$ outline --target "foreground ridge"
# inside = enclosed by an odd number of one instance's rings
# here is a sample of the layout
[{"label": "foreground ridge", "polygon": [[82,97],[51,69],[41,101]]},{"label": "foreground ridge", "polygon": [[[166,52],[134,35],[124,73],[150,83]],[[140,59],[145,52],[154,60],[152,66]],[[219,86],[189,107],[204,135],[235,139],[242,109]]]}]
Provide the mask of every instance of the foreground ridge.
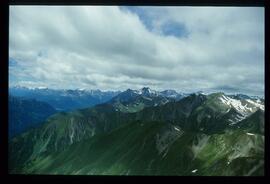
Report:
[{"label": "foreground ridge", "polygon": [[[110,175],[203,175],[210,176],[263,175],[264,171],[264,99],[246,98],[227,95],[223,93],[216,93],[208,94],[196,93],[184,96],[178,99],[160,95],[144,87],[140,92],[130,89],[117,95],[107,102],[93,107],[67,112],[58,113],[50,117],[38,128],[32,129],[12,139],[9,145],[9,158],[10,173],[39,174],[61,174]],[[174,91],[169,91],[168,95],[173,95]]]}]

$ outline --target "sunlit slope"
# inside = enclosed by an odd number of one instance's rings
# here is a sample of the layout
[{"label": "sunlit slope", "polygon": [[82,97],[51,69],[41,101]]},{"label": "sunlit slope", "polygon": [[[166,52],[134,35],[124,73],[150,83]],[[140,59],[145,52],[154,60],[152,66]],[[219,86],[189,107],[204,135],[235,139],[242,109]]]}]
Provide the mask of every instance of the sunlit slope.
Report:
[{"label": "sunlit slope", "polygon": [[23,172],[27,173],[44,174],[69,174],[114,175],[263,175],[264,160],[263,156],[264,136],[256,134],[249,134],[242,130],[227,131],[225,134],[216,134],[208,135],[200,133],[190,132],[185,132],[179,127],[163,122],[143,122],[137,121],[125,125],[115,130],[108,134],[98,135],[70,146],[64,151],[38,157],[36,160],[24,167]]}]

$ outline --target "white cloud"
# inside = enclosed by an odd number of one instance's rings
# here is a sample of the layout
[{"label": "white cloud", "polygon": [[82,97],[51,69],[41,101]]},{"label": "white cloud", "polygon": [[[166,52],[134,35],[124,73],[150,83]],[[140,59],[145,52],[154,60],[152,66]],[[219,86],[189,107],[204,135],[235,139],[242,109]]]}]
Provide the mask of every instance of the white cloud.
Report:
[{"label": "white cloud", "polygon": [[[253,94],[262,94],[264,90],[264,8],[246,8],[240,7],[236,8],[208,7],[199,8],[181,7],[142,7],[138,10],[144,13],[144,17],[140,17],[135,13],[124,8],[114,7],[93,7],[11,6],[10,15],[10,57],[18,61],[18,65],[10,67],[10,83],[37,86],[46,86],[56,88],[87,88],[114,89],[139,88],[146,85],[158,89],[172,88],[181,91],[193,91],[211,89],[218,90],[220,86],[226,87]],[[161,27],[168,21],[179,23],[185,27],[189,36],[177,38],[172,36],[161,34]],[[153,28],[150,32],[144,24],[144,18],[151,21]]]}]

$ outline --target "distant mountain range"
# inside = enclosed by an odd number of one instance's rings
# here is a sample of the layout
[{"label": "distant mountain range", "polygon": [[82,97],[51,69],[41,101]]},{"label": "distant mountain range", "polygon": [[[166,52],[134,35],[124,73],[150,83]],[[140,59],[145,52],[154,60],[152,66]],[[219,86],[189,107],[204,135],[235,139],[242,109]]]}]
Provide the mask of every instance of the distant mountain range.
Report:
[{"label": "distant mountain range", "polygon": [[[128,90],[122,93],[119,91],[114,92],[112,91],[88,90],[81,89],[73,90],[57,90],[45,88],[30,88],[18,86],[9,88],[9,92],[10,96],[9,101],[10,106],[9,111],[9,137],[12,137],[29,129],[39,125],[51,115],[59,111],[69,111],[89,107],[109,101],[111,103],[121,111],[134,112],[141,110],[145,107],[167,103],[168,101],[177,100],[184,96],[184,94],[180,94],[173,90],[168,90],[160,92],[155,91],[148,88],[143,88],[140,90]],[[127,100],[129,104],[128,109],[126,106],[125,100]],[[37,104],[41,106],[39,108],[33,109]],[[40,105],[46,106],[44,108]]]},{"label": "distant mountain range", "polygon": [[227,95],[223,93],[201,94],[203,93],[183,94],[170,90],[158,92],[145,87],[140,90],[133,90],[129,89],[116,95],[106,102],[92,107],[66,112],[60,112],[51,116],[39,127],[32,129],[13,138],[9,145],[9,163],[10,173],[39,174],[52,174],[121,175],[219,175],[223,176],[246,175],[264,175],[264,99],[257,98],[244,95]]},{"label": "distant mountain range", "polygon": [[9,94],[13,96],[23,97],[27,99],[35,99],[39,101],[45,102],[49,104],[57,110],[60,111],[68,111],[77,109],[82,108],[91,107],[97,104],[103,103],[109,100],[113,97],[120,93],[120,91],[108,91],[104,92],[99,90],[85,90],[81,89],[73,90],[66,89],[68,90],[58,90],[46,88],[30,88],[18,86],[14,86],[14,87],[9,88]]},{"label": "distant mountain range", "polygon": [[186,95],[175,92],[177,91],[171,90],[167,90],[160,92],[152,90],[149,88],[144,87],[140,90],[133,90],[129,89],[112,98],[108,103],[113,105],[117,111],[126,112],[136,112],[141,110],[145,108],[146,107],[163,105],[169,102],[173,101],[177,101],[184,97]]},{"label": "distant mountain range", "polygon": [[9,136],[10,138],[27,130],[32,128],[37,127],[51,115],[56,113],[57,111],[51,106],[49,104],[32,99],[25,99],[21,97],[19,97],[9,96]]}]

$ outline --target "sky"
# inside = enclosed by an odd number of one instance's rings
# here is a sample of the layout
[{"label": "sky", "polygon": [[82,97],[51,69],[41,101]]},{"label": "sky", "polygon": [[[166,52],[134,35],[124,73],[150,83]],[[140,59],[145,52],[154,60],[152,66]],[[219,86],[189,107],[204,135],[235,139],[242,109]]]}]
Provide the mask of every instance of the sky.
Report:
[{"label": "sky", "polygon": [[140,6],[134,7],[120,6],[10,6],[9,38],[9,86],[17,85],[29,87],[38,87],[43,86],[56,89],[75,89],[79,88],[90,89],[112,90],[139,89],[145,86],[158,90],[173,89],[180,92],[193,92],[200,91],[211,92],[222,91],[226,93],[240,93],[258,95],[264,95],[264,7],[148,7]]}]

